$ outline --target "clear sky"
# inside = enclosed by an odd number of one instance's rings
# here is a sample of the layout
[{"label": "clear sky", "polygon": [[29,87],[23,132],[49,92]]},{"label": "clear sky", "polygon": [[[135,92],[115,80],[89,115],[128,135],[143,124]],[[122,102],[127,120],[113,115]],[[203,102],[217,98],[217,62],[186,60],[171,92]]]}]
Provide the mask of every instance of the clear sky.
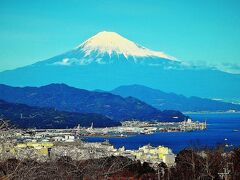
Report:
[{"label": "clear sky", "polygon": [[127,38],[141,45],[154,50],[159,50],[176,57],[180,60],[204,64],[214,64],[234,69],[240,69],[240,0],[85,0],[8,0],[0,0],[0,71],[12,69],[46,59],[69,50],[75,47],[83,41],[100,31],[104,30],[117,32]]}]

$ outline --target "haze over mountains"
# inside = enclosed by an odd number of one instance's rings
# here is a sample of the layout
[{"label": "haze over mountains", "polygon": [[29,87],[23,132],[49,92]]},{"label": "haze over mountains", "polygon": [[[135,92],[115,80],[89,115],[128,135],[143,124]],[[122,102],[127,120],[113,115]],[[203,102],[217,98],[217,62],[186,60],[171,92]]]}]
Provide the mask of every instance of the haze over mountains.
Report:
[{"label": "haze over mountains", "polygon": [[104,115],[108,118],[117,122],[124,120],[134,119],[143,120],[174,121],[182,121],[187,118],[181,112],[169,110],[161,111],[135,98],[131,97],[124,98],[120,96],[105,92],[99,92],[89,91],[81,89],[70,87],[64,84],[50,84],[50,85],[39,87],[26,87],[22,88],[16,87],[12,87],[4,85],[0,85],[0,99],[8,102],[15,103],[20,103],[32,106],[54,108],[60,111],[76,112],[81,113],[95,113]]},{"label": "haze over mountains", "polygon": [[139,99],[149,104],[158,109],[169,109],[176,110],[184,112],[188,112],[190,111],[194,112],[205,111],[211,112],[212,111],[232,111],[230,110],[240,111],[240,105],[238,104],[228,103],[214,100],[201,98],[192,96],[193,97],[188,97],[181,95],[180,95],[173,93],[166,93],[162,91],[144,86],[140,85],[130,85],[126,86],[121,86],[110,91],[111,93],[119,95],[123,97],[126,97],[131,96]]},{"label": "haze over mountains", "polygon": [[0,83],[15,86],[40,86],[52,83],[65,83],[75,87],[92,90],[95,89],[110,90],[122,85],[133,84],[139,84],[156,89],[160,89],[167,92],[174,92],[178,94],[182,94],[188,96],[195,96],[207,98],[218,98],[226,100],[239,99],[240,85],[240,75],[223,72],[209,68],[202,68],[195,66],[191,66],[165,53],[151,50],[130,41],[116,33],[112,32],[101,32],[87,40],[75,48],[67,52],[34,64],[13,70],[5,71],[0,73]]}]

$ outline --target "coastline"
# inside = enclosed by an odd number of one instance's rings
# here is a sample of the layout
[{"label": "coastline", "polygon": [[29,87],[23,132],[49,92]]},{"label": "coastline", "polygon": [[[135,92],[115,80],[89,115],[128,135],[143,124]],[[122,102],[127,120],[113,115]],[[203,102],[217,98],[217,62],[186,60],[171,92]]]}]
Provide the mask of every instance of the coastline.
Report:
[{"label": "coastline", "polygon": [[181,113],[186,114],[188,115],[191,114],[240,114],[240,111],[233,112],[225,111],[201,111],[195,112],[188,111],[184,112]]}]

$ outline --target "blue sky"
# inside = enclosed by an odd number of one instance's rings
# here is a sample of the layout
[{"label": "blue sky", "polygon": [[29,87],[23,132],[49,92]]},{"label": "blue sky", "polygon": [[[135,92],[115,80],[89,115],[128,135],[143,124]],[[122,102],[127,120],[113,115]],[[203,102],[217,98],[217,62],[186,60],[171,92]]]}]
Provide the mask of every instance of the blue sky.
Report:
[{"label": "blue sky", "polygon": [[154,50],[159,50],[176,57],[181,60],[201,64],[212,64],[237,70],[239,69],[240,59],[240,0],[175,0],[89,0],[85,1],[77,0],[43,0],[39,1],[27,0],[0,0],[0,71],[12,69],[33,63],[67,51],[73,48],[91,36],[102,30],[114,31],[137,43]]}]

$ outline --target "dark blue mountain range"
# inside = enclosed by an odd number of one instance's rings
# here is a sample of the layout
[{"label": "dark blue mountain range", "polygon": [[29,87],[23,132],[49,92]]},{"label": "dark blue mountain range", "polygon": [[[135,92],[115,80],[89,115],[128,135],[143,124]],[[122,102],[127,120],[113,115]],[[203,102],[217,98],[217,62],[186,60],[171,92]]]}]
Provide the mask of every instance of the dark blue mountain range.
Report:
[{"label": "dark blue mountain range", "polygon": [[103,115],[92,113],[77,113],[61,111],[58,111],[52,108],[46,108],[32,107],[24,104],[14,103],[9,103],[0,99],[0,117],[5,119],[10,120],[11,123],[20,128],[71,128],[75,127],[79,124],[85,127],[90,127],[93,122],[94,127],[103,127],[116,126],[121,124],[112,120]]},{"label": "dark blue mountain range", "polygon": [[83,113],[95,113],[104,115],[113,120],[117,122],[124,120],[134,119],[145,120],[172,121],[183,121],[186,117],[181,112],[177,111],[169,110],[161,111],[149,105],[144,102],[132,97],[123,98],[123,97],[106,92],[97,92],[84,90],[71,87],[64,84],[50,84],[50,85],[39,87],[12,87],[4,85],[0,85],[0,99],[13,103],[22,103],[31,106],[44,107],[55,108],[56,110],[63,111]]}]

